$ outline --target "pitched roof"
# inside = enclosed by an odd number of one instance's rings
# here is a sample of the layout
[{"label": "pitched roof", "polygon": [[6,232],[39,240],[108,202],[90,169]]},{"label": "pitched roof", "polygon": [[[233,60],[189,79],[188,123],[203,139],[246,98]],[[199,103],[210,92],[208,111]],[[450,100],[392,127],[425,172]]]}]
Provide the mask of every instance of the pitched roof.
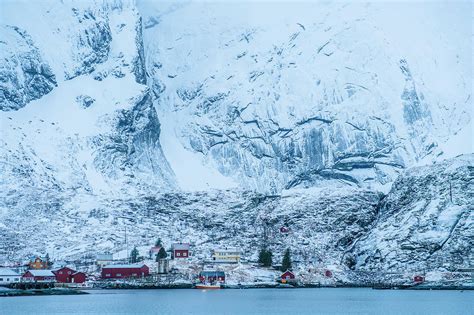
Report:
[{"label": "pitched roof", "polygon": [[28,270],[33,276],[38,277],[36,276],[45,277],[55,277],[55,276],[51,270]]},{"label": "pitched roof", "polygon": [[10,269],[4,268],[0,268],[0,276],[19,276],[19,274]]},{"label": "pitched roof", "polygon": [[208,277],[211,276],[218,276],[220,277],[225,276],[225,272],[223,271],[201,271],[200,274],[202,276]]},{"label": "pitched roof", "polygon": [[172,246],[174,251],[175,250],[189,250],[190,246],[190,244],[188,243],[175,243]]},{"label": "pitched roof", "polygon": [[147,265],[143,264],[137,263],[139,264],[124,264],[108,265],[104,266],[103,269],[107,268],[111,269],[110,268],[122,269],[129,268],[142,268],[142,267]]}]

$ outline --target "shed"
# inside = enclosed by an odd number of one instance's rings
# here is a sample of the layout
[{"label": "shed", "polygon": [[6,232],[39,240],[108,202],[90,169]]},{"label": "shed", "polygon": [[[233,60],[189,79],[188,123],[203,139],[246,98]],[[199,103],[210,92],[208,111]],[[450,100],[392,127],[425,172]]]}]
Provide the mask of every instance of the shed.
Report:
[{"label": "shed", "polygon": [[282,283],[290,282],[295,280],[295,275],[292,271],[288,270],[285,271],[285,272],[281,274],[280,278]]},{"label": "shed", "polygon": [[50,270],[29,270],[23,274],[22,279],[27,282],[56,282],[56,277],[54,273]]},{"label": "shed", "polygon": [[2,268],[0,268],[0,285],[4,285],[12,283],[19,282],[21,277],[19,274],[10,269]]},{"label": "shed", "polygon": [[149,267],[144,264],[126,264],[122,265],[119,264],[115,265],[107,265],[102,268],[101,275],[103,279],[115,279],[119,278],[140,277],[144,277],[149,275]]}]

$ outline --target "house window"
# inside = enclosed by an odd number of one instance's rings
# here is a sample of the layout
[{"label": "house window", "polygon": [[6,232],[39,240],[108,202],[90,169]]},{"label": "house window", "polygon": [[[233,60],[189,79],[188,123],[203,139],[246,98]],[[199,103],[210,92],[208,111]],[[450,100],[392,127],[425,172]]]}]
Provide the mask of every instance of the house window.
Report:
[{"label": "house window", "polygon": [[116,276],[122,276],[121,273],[117,273]]},{"label": "house window", "polygon": [[3,278],[0,278],[0,281],[3,281]]},{"label": "house window", "polygon": [[61,271],[58,273],[62,275],[62,271]]},{"label": "house window", "polygon": [[176,255],[178,258],[180,255],[179,251]]},{"label": "house window", "polygon": [[106,277],[110,277],[110,274],[106,274]]},{"label": "house window", "polygon": [[68,271],[68,275],[72,274],[71,273],[71,271]]},{"label": "house window", "polygon": [[132,276],[137,276],[137,274],[135,273],[133,273]]},{"label": "house window", "polygon": [[183,256],[187,256],[187,253],[185,252],[184,251]]}]

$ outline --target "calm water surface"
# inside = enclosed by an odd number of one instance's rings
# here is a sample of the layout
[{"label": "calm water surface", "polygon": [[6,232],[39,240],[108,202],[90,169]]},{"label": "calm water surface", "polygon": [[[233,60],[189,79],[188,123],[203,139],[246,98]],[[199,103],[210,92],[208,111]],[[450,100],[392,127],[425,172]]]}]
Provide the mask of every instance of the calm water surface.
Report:
[{"label": "calm water surface", "polygon": [[361,288],[325,288],[321,289],[259,289],[207,291],[193,290],[113,290],[90,291],[90,295],[19,297],[0,298],[0,314],[156,314],[302,314],[474,314],[474,291],[415,291],[393,290],[376,290]]}]

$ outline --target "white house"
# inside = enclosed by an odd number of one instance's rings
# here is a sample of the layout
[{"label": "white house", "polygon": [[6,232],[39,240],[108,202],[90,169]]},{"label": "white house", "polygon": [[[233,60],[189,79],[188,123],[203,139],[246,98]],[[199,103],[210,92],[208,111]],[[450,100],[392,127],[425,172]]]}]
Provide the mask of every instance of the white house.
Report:
[{"label": "white house", "polygon": [[0,285],[4,285],[17,282],[20,282],[21,276],[17,273],[10,269],[0,268]]},{"label": "white house", "polygon": [[240,250],[236,248],[229,248],[225,247],[227,248],[222,248],[214,249],[212,255],[212,259],[214,262],[221,263],[238,263],[240,262],[241,254]]}]

